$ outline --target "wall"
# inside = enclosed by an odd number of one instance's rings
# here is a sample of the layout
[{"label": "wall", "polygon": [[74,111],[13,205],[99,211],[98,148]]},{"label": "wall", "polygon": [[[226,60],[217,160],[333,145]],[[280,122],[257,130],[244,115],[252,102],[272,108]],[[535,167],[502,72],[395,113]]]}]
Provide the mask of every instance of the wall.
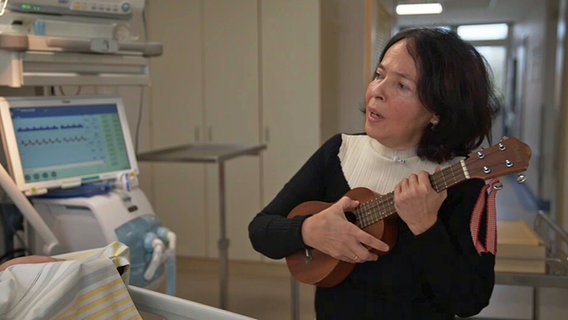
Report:
[{"label": "wall", "polygon": [[[557,77],[558,85],[555,87],[558,88],[557,97],[555,106],[560,116],[559,123],[557,151],[555,159],[557,160],[557,167],[556,176],[559,180],[555,185],[557,189],[557,198],[558,202],[556,206],[557,219],[560,225],[566,230],[568,230],[568,133],[568,96],[566,93],[568,89],[568,55],[565,53],[568,46],[566,34],[566,29],[568,21],[568,0],[559,0],[558,46],[559,52],[558,56]],[[568,248],[564,248],[565,252]]]},{"label": "wall", "polygon": [[562,72],[558,69],[563,65],[560,61],[564,56],[557,51],[560,47],[557,30],[559,25],[559,4],[557,0],[547,0],[546,23],[546,48],[544,60],[544,69],[543,82],[544,80],[542,104],[543,108],[541,115],[541,134],[539,146],[541,157],[539,172],[539,199],[549,200],[551,213],[555,211],[557,196],[557,186],[558,180],[557,173],[559,170],[557,140],[559,136],[559,132],[561,116],[560,109],[560,90],[561,78]]},{"label": "wall", "polygon": [[[568,118],[568,97],[566,93],[568,81],[568,67],[566,52],[566,24],[568,13],[566,8],[568,1],[548,0],[545,6],[540,6],[521,23],[515,36],[526,36],[527,40],[528,67],[526,77],[526,101],[535,104],[526,106],[523,122],[523,137],[536,149],[537,163],[531,161],[531,169],[529,173],[529,187],[539,199],[550,201],[550,215],[564,230],[568,230],[568,175],[567,171],[568,147]],[[566,288],[539,288],[538,302],[540,305],[537,317],[545,319],[557,319],[562,314],[566,314]],[[511,309],[513,303],[529,302],[535,293],[520,287],[496,286],[493,300],[498,301],[497,306],[504,306],[507,316],[511,315],[511,310],[517,312],[523,308]],[[559,249],[566,251],[567,247],[559,241]],[[534,74],[540,70],[541,74]]]},{"label": "wall", "polygon": [[339,64],[341,45],[337,36],[339,33],[339,26],[338,17],[341,13],[336,0],[328,1],[321,6],[321,11],[320,15],[321,19],[321,53],[321,95],[322,109],[321,113],[322,123],[322,140],[331,136],[339,130],[340,115],[338,111],[340,107],[341,94],[340,87],[340,74],[336,71]]},{"label": "wall", "polygon": [[337,102],[339,105],[339,125],[338,129],[342,132],[353,132],[362,131],[364,123],[364,117],[362,113],[358,112],[358,108],[364,103],[364,96],[366,87],[368,82],[365,78],[366,72],[364,59],[366,46],[365,41],[366,37],[365,22],[365,5],[364,1],[356,1],[356,2],[344,0],[338,2],[337,10],[341,13],[338,17],[336,38],[339,43],[339,59],[337,67],[338,80],[338,84],[341,94]]},{"label": "wall", "polygon": [[565,101],[566,72],[565,37],[565,7],[559,4],[565,1],[549,0],[545,6],[539,6],[521,23],[515,28],[515,44],[519,45],[525,38],[527,61],[525,81],[524,108],[521,124],[521,138],[531,145],[533,153],[530,167],[527,173],[528,180],[526,184],[540,208],[550,212],[552,216],[564,229],[568,229],[568,208],[566,207],[567,189],[565,185],[566,177],[566,163],[568,156],[566,152],[566,111],[568,107]]},{"label": "wall", "polygon": [[[373,24],[371,20],[376,16],[376,12],[369,12],[369,10],[378,11],[379,2],[385,8],[384,1],[373,0],[361,1],[339,0],[327,0],[321,2],[321,58],[322,62],[321,79],[322,88],[321,92],[322,106],[322,138],[324,139],[338,132],[362,132],[364,128],[364,114],[358,110],[364,105],[364,97],[367,85],[370,80],[369,76],[379,55],[381,41],[376,43],[372,37],[378,33],[376,29],[379,24]],[[382,20],[380,25],[385,26]]]},{"label": "wall", "polygon": [[546,6],[536,6],[523,21],[515,24],[513,31],[513,51],[520,58],[519,62],[523,64],[521,67],[525,73],[518,76],[522,78],[522,84],[520,89],[522,93],[521,109],[517,116],[519,117],[518,126],[515,131],[518,135],[517,137],[527,143],[532,148],[532,154],[530,166],[527,172],[528,179],[525,184],[535,196],[539,197],[539,171],[541,159],[540,141],[541,131],[541,115],[543,111],[543,92],[544,60],[546,49],[545,37],[546,31],[545,26]]}]

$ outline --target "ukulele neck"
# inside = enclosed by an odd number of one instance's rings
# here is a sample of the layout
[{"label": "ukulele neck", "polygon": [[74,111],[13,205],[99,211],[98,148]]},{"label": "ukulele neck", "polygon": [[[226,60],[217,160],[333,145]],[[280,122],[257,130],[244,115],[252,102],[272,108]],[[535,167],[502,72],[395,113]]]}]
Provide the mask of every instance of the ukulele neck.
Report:
[{"label": "ukulele neck", "polygon": [[[371,225],[396,213],[396,210],[394,206],[394,191],[383,195],[380,195],[369,201],[361,204],[359,206],[354,213],[357,218],[355,224],[362,229]],[[429,179],[433,189],[437,192],[440,192],[449,188],[470,178],[465,162],[463,160],[429,176]]]}]

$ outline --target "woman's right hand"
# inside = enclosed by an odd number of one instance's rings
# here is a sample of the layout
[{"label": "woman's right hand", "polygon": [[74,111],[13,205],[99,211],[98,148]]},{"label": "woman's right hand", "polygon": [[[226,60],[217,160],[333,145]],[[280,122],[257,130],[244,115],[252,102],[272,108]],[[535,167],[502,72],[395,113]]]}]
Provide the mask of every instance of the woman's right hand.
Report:
[{"label": "woman's right hand", "polygon": [[302,228],[302,235],[305,244],[322,252],[336,259],[352,263],[359,263],[378,260],[378,256],[370,251],[371,248],[381,251],[388,251],[389,249],[387,244],[369,234],[347,220],[344,212],[351,212],[355,210],[360,203],[345,196],[337,202],[320,212],[311,216],[304,221]]}]

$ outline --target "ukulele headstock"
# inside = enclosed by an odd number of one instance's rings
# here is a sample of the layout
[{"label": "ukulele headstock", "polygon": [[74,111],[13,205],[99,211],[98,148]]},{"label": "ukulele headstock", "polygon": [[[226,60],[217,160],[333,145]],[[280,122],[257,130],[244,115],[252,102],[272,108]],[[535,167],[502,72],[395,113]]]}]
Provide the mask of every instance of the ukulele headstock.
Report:
[{"label": "ukulele headstock", "polygon": [[[478,178],[486,180],[515,173],[520,173],[526,171],[528,167],[532,152],[528,145],[514,137],[505,137],[497,144],[487,148],[478,151],[465,160],[466,169],[469,174],[469,178]],[[524,182],[524,175],[522,178]]]}]

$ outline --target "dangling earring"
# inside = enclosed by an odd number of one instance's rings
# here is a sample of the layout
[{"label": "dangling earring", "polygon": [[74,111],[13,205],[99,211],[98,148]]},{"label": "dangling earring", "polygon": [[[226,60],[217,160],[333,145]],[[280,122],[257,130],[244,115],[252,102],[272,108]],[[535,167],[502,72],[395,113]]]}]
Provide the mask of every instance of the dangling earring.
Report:
[{"label": "dangling earring", "polygon": [[437,126],[439,122],[438,121],[435,121],[431,122],[430,130],[433,131],[437,130],[436,129],[436,125]]}]

